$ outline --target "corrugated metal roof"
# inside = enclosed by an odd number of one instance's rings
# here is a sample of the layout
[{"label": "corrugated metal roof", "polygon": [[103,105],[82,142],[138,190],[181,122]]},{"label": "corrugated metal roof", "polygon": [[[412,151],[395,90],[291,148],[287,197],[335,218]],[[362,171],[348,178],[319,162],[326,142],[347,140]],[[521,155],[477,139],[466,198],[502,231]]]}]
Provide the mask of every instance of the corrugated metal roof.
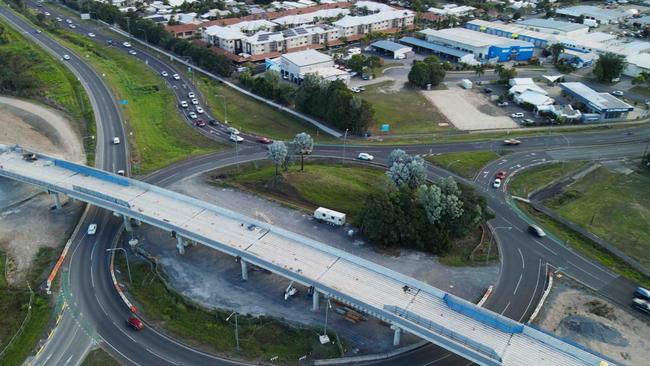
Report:
[{"label": "corrugated metal roof", "polygon": [[370,45],[373,47],[378,48],[389,51],[393,52],[401,50],[410,48],[410,47],[391,41],[385,40],[381,40],[375,42]]},{"label": "corrugated metal roof", "polygon": [[435,52],[447,54],[456,57],[461,58],[471,54],[464,51],[432,43],[427,41],[412,37],[404,37],[400,39],[400,42],[418,47],[425,48]]}]

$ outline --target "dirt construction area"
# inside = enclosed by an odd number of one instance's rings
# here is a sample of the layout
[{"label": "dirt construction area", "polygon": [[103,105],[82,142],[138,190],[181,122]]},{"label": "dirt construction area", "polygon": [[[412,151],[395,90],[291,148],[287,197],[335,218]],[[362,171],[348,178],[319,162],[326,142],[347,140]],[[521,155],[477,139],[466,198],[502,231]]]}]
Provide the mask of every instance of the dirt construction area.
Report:
[{"label": "dirt construction area", "polygon": [[562,279],[554,283],[550,296],[537,322],[538,326],[559,336],[576,342],[615,361],[620,364],[633,365],[647,365],[650,358],[650,322],[649,318],[631,308],[625,309],[606,300],[581,287],[570,280]]},{"label": "dirt construction area", "polygon": [[450,86],[448,90],[443,90],[421,91],[449,120],[454,126],[460,130],[470,130],[507,129],[519,128],[516,122],[509,117],[504,115],[490,102],[486,96],[477,92],[463,89],[459,87]]},{"label": "dirt construction area", "polygon": [[[0,250],[6,253],[8,258],[7,277],[10,284],[22,284],[31,263],[39,249],[43,247],[57,247],[64,243],[75,226],[82,208],[81,203],[74,203],[63,200],[64,206],[62,210],[51,210],[52,200],[47,194],[31,186],[0,178]],[[20,99],[0,97],[0,143],[8,145],[18,144],[26,148],[80,162],[85,162],[85,157],[80,139],[65,116],[56,111]]]}]

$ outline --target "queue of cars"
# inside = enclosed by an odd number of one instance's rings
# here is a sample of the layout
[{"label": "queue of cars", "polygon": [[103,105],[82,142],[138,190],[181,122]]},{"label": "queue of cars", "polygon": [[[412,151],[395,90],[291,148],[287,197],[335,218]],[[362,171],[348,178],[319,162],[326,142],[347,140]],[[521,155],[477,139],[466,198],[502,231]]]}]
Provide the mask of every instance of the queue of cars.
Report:
[{"label": "queue of cars", "polygon": [[646,314],[650,315],[650,290],[642,287],[637,287],[634,293],[634,297],[632,301],[632,306],[638,310]]}]

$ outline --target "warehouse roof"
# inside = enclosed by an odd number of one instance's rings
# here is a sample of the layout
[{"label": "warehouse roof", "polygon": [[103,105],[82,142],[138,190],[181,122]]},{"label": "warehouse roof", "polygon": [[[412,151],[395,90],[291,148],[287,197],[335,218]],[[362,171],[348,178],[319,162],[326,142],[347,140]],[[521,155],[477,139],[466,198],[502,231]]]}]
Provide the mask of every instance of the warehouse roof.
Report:
[{"label": "warehouse roof", "polygon": [[527,19],[516,23],[516,25],[520,25],[528,27],[537,27],[542,28],[555,29],[562,32],[570,32],[580,30],[588,29],[589,27],[583,24],[559,21],[547,19],[542,19],[535,18],[531,19]]},{"label": "warehouse roof", "polygon": [[314,50],[310,49],[310,50],[288,53],[281,55],[282,59],[286,60],[298,66],[305,66],[327,62],[332,60],[332,57]]},{"label": "warehouse roof", "polygon": [[379,48],[387,51],[394,52],[405,49],[410,49],[410,47],[391,41],[385,40],[381,40],[375,42],[371,44],[372,47]]},{"label": "warehouse roof", "polygon": [[564,89],[586,101],[593,107],[601,111],[617,109],[623,109],[632,111],[633,107],[608,93],[600,93],[579,82],[566,82],[559,85]]},{"label": "warehouse roof", "polygon": [[442,53],[461,58],[465,56],[470,55],[470,53],[453,48],[432,43],[427,41],[412,37],[404,37],[400,39],[400,42],[414,46],[423,48],[428,49],[435,52]]},{"label": "warehouse roof", "polygon": [[453,43],[459,43],[474,47],[483,47],[496,46],[505,47],[514,46],[533,47],[532,43],[518,40],[508,40],[503,37],[481,32],[474,31],[466,28],[449,28],[440,30],[426,29],[421,31],[420,33]]},{"label": "warehouse roof", "polygon": [[623,12],[618,11],[609,9],[599,8],[601,7],[582,5],[557,9],[556,13],[558,14],[575,17],[578,17],[582,15],[599,20],[603,20],[608,21],[615,20],[628,17],[629,15]]}]

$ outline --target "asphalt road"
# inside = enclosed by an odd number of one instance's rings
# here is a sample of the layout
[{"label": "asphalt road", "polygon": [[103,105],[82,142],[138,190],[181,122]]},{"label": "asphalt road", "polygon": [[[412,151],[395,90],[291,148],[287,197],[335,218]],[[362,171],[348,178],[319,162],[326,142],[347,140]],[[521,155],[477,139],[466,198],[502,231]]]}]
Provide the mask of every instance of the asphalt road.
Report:
[{"label": "asphalt road", "polygon": [[[107,350],[125,364],[238,364],[210,355],[195,351],[148,328],[145,332],[129,332],[124,322],[129,312],[116,294],[108,274],[108,256],[104,255],[118,233],[120,220],[105,212],[91,208],[82,227],[92,222],[99,224],[99,232],[93,237],[86,236],[83,229],[75,239],[67,268],[72,301],[57,331],[67,336],[50,343],[40,355],[43,364],[76,364],[81,358],[74,351],[80,348],[88,349],[80,335],[100,341]],[[525,231],[527,224],[506,204],[503,192],[489,187],[493,171],[504,169],[503,165],[489,166],[484,177],[479,176],[476,184],[478,191],[486,194],[490,207],[498,216],[491,223],[496,229],[502,253],[502,264],[499,281],[486,307],[517,320],[525,320],[531,313],[544,287],[548,263],[597,288],[611,286],[618,278],[607,270],[586,260],[560,244],[533,239]],[[2,14],[58,54],[66,53],[72,56],[69,65],[78,75],[91,95],[100,127],[98,134],[98,165],[106,169],[125,169],[127,164],[125,145],[113,146],[111,142],[113,136],[124,136],[115,102],[99,77],[71,52],[62,48],[44,35],[36,35],[32,28],[4,9],[0,9]],[[649,129],[642,127],[626,131],[529,138],[521,146],[507,149],[521,152],[505,169],[515,169],[517,165],[528,164],[539,157],[547,147],[566,146],[586,146],[582,149],[572,148],[562,152],[567,159],[584,151],[603,153],[611,143],[642,142]],[[222,152],[181,162],[148,176],[145,180],[163,186],[188,176],[240,161],[265,158],[263,150],[250,146],[241,150],[237,158],[232,152]],[[427,346],[418,350],[377,364],[394,364],[398,362],[411,365],[451,364],[464,364],[468,362],[434,346]],[[500,141],[441,145],[424,145],[403,147],[407,152],[421,154],[471,150],[502,149]],[[364,147],[348,146],[345,153],[338,147],[319,147],[314,155],[320,156],[354,158],[359,152],[371,152],[379,163],[384,162],[392,147]],[[429,166],[430,176],[447,176],[447,172]],[[611,152],[609,156],[630,154],[630,150]],[[526,149],[543,151],[531,155]],[[104,90],[108,94],[98,103]],[[111,108],[118,114],[111,115]]]}]

